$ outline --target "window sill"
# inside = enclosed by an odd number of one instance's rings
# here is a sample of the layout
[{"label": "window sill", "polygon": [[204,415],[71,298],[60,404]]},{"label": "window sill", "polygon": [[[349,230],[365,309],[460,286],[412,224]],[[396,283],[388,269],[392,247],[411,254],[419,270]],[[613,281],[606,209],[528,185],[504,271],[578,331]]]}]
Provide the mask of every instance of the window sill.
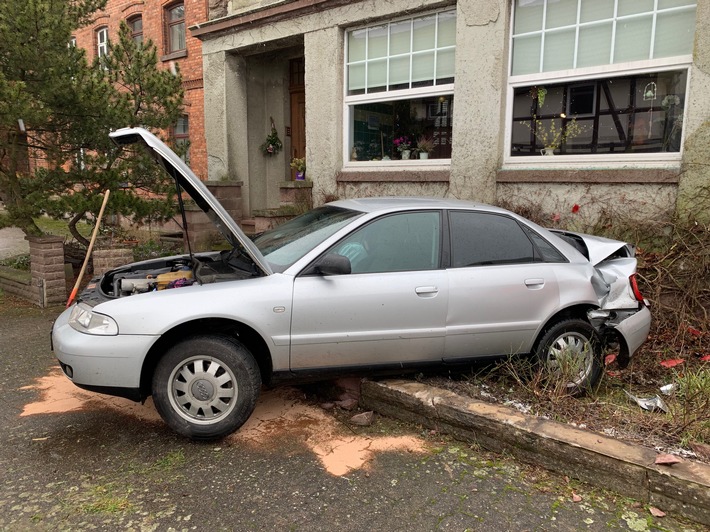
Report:
[{"label": "window sill", "polygon": [[597,184],[677,184],[681,173],[679,164],[674,168],[662,167],[635,168],[631,167],[619,168],[590,168],[588,164],[586,167],[569,168],[547,167],[524,168],[520,167],[515,168],[505,167],[497,172],[497,183],[574,183]]},{"label": "window sill", "polygon": [[348,164],[336,176],[336,182],[449,182],[450,176],[450,166],[448,159],[444,165],[439,161],[434,164],[416,164],[420,161],[394,161],[389,164],[385,165],[378,161],[376,166],[372,163]]},{"label": "window sill", "polygon": [[170,53],[162,56],[161,59],[163,62],[177,59],[182,58],[187,56],[187,50],[185,49],[186,50],[181,50],[173,52]]}]

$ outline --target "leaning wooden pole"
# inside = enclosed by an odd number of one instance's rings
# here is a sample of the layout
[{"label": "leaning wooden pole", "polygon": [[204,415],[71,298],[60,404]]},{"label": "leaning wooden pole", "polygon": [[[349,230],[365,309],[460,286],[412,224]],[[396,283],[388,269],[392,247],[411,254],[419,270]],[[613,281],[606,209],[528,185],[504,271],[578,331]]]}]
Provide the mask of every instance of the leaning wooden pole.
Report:
[{"label": "leaning wooden pole", "polygon": [[78,277],[65,307],[67,308],[71,305],[76,295],[92,252],[94,243],[96,239],[101,220],[111,191],[107,189],[105,192],[103,202],[98,215],[96,222],[83,264]]}]

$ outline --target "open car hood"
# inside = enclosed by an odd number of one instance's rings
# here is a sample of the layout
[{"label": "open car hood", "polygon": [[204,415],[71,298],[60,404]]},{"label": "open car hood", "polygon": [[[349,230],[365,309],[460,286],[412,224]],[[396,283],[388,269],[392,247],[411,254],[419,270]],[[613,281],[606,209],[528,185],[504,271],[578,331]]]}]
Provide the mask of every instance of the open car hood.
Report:
[{"label": "open car hood", "polygon": [[273,273],[268,263],[255,245],[243,232],[232,218],[199,178],[192,171],[172,150],[153,134],[142,128],[123,128],[108,134],[117,145],[140,144],[144,146],[152,157],[178,182],[180,186],[215,225],[231,246],[243,248],[258,267],[266,274]]}]

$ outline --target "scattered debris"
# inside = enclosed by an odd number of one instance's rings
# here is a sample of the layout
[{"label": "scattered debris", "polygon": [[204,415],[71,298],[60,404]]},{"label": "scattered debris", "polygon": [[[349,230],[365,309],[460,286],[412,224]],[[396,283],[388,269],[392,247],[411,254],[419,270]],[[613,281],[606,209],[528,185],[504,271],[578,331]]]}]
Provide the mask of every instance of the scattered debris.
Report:
[{"label": "scattered debris", "polygon": [[678,389],[678,385],[676,383],[672,383],[672,384],[665,385],[660,387],[660,391],[664,394],[666,395],[670,395]]},{"label": "scattered debris", "polygon": [[628,392],[629,391],[623,390],[630,399],[638,404],[642,409],[653,412],[653,411],[658,410],[665,412],[668,412],[668,407],[660,396],[656,395],[655,397],[645,398],[639,398]]},{"label": "scattered debris", "polygon": [[348,397],[348,398],[341,400],[335,402],[336,405],[346,410],[350,411],[355,409],[358,405],[359,401],[354,398]]},{"label": "scattered debris", "polygon": [[581,502],[582,501],[582,497],[579,495],[573,492],[572,495],[572,502],[577,503]]},{"label": "scattered debris", "polygon": [[355,425],[362,426],[369,426],[372,424],[374,417],[373,411],[366,411],[368,412],[363,412],[355,415],[351,417],[350,422]]},{"label": "scattered debris", "polygon": [[660,518],[666,516],[666,513],[659,509],[655,507],[651,506],[650,508],[649,506],[649,512],[650,512],[652,516]]},{"label": "scattered debris", "polygon": [[709,354],[702,356],[700,359],[701,361],[706,362],[710,361],[710,354]]},{"label": "scattered debris", "polygon": [[655,460],[655,464],[660,465],[668,465],[670,466],[682,462],[682,459],[674,455],[670,454],[658,454]]}]

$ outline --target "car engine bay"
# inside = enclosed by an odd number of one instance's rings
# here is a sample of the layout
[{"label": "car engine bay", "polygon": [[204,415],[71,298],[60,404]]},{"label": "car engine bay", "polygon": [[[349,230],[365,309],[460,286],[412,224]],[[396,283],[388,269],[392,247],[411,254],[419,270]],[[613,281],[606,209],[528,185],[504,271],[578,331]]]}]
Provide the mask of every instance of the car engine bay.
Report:
[{"label": "car engine bay", "polygon": [[257,269],[247,255],[236,249],[191,255],[175,256],[139,262],[120,267],[106,272],[103,276],[92,279],[81,294],[81,299],[90,304],[96,304],[105,300],[189,286],[196,284],[206,284],[244,279],[260,275]]}]

